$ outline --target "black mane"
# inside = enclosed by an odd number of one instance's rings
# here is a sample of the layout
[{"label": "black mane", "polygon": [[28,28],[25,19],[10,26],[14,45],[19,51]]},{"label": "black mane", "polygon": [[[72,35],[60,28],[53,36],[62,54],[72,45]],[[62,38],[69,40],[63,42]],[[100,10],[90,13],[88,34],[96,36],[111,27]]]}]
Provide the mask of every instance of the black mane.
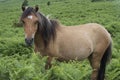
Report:
[{"label": "black mane", "polygon": [[35,11],[32,7],[28,7],[23,13],[21,17],[21,19],[26,17],[32,13],[34,13],[38,18],[39,19],[38,24],[38,28],[37,32],[40,33],[41,37],[42,36],[44,43],[45,49],[47,47],[51,39],[52,40],[54,41],[56,37],[56,28],[60,26],[59,25],[58,21],[49,19],[45,17],[42,13],[36,12]]},{"label": "black mane", "polygon": [[45,16],[40,13],[39,14],[38,16],[39,20],[39,25],[38,23],[39,30],[44,42],[45,47],[47,47],[47,46],[52,38],[53,42],[54,41],[56,37],[56,29],[59,25],[57,21],[55,20],[50,20],[45,17]]}]

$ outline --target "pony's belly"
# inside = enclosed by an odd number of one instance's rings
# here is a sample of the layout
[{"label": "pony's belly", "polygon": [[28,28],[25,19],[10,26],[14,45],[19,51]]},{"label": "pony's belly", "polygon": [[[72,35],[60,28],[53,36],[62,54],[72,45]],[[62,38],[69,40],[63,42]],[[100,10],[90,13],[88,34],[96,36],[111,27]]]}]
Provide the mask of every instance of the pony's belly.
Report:
[{"label": "pony's belly", "polygon": [[61,58],[65,60],[82,60],[89,57],[90,56],[92,52],[91,53],[91,49],[84,49],[86,48],[82,49],[84,48],[78,50],[72,51],[71,50],[63,52],[62,50],[61,54]]},{"label": "pony's belly", "polygon": [[86,58],[90,56],[93,51],[93,46],[91,41],[87,39],[83,40],[84,41],[79,41],[71,39],[74,41],[70,41],[70,40],[65,43],[65,42],[60,44],[61,46],[59,48],[59,54],[60,54],[62,58],[70,60],[72,59],[73,60],[78,59],[76,60],[81,60]]}]

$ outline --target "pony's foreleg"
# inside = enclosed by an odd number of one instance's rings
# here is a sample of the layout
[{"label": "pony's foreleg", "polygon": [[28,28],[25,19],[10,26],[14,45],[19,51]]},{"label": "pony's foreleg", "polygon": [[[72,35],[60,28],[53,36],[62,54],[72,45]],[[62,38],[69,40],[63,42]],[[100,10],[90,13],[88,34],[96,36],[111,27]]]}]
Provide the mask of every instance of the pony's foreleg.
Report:
[{"label": "pony's foreleg", "polygon": [[100,58],[95,54],[97,53],[93,53],[89,58],[89,60],[93,70],[92,69],[91,80],[97,80],[97,78],[100,66]]},{"label": "pony's foreleg", "polygon": [[45,69],[50,69],[52,65],[52,63],[51,65],[52,57],[48,56],[45,67]]},{"label": "pony's foreleg", "polygon": [[36,46],[34,44],[34,51],[35,53],[39,52]]}]

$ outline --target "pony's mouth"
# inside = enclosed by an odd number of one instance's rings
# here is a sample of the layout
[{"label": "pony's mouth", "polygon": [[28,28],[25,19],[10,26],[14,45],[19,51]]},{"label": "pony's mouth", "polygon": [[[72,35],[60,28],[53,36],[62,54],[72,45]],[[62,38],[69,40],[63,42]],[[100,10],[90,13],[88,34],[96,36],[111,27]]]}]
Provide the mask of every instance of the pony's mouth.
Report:
[{"label": "pony's mouth", "polygon": [[32,45],[34,41],[34,39],[33,38],[29,39],[28,40],[26,37],[25,42],[27,46],[32,46]]}]

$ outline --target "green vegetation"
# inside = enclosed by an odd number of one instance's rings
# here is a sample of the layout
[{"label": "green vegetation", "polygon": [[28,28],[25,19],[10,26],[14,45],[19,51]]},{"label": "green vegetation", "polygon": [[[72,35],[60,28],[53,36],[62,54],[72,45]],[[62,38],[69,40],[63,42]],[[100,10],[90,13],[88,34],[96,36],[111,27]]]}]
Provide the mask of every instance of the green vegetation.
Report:
[{"label": "green vegetation", "polygon": [[[69,63],[61,62],[61,63],[55,60],[53,60],[53,66],[50,70],[45,70],[44,67],[46,61],[46,57],[42,57],[37,55],[35,55],[33,48],[27,47],[25,46],[24,39],[24,32],[22,27],[18,27],[12,24],[20,22],[19,21],[19,19],[22,12],[21,7],[22,4],[24,0],[0,0],[0,80],[90,80],[91,68],[88,61],[87,60],[79,62],[77,61],[70,61]],[[93,22],[98,23],[104,26],[111,33],[113,41],[113,52],[112,59],[110,63],[107,67],[106,74],[106,79],[104,80],[120,80],[120,54],[119,56],[120,50],[120,45],[119,47],[120,41],[120,28],[119,30],[120,24],[120,1],[118,0],[103,0],[96,2],[91,2],[91,0],[28,0],[28,4],[31,6],[39,5],[40,7],[40,11],[46,15],[52,15],[49,17],[58,19],[62,24],[67,25],[75,25]],[[48,1],[50,1],[50,5],[49,6],[47,5]]]}]

